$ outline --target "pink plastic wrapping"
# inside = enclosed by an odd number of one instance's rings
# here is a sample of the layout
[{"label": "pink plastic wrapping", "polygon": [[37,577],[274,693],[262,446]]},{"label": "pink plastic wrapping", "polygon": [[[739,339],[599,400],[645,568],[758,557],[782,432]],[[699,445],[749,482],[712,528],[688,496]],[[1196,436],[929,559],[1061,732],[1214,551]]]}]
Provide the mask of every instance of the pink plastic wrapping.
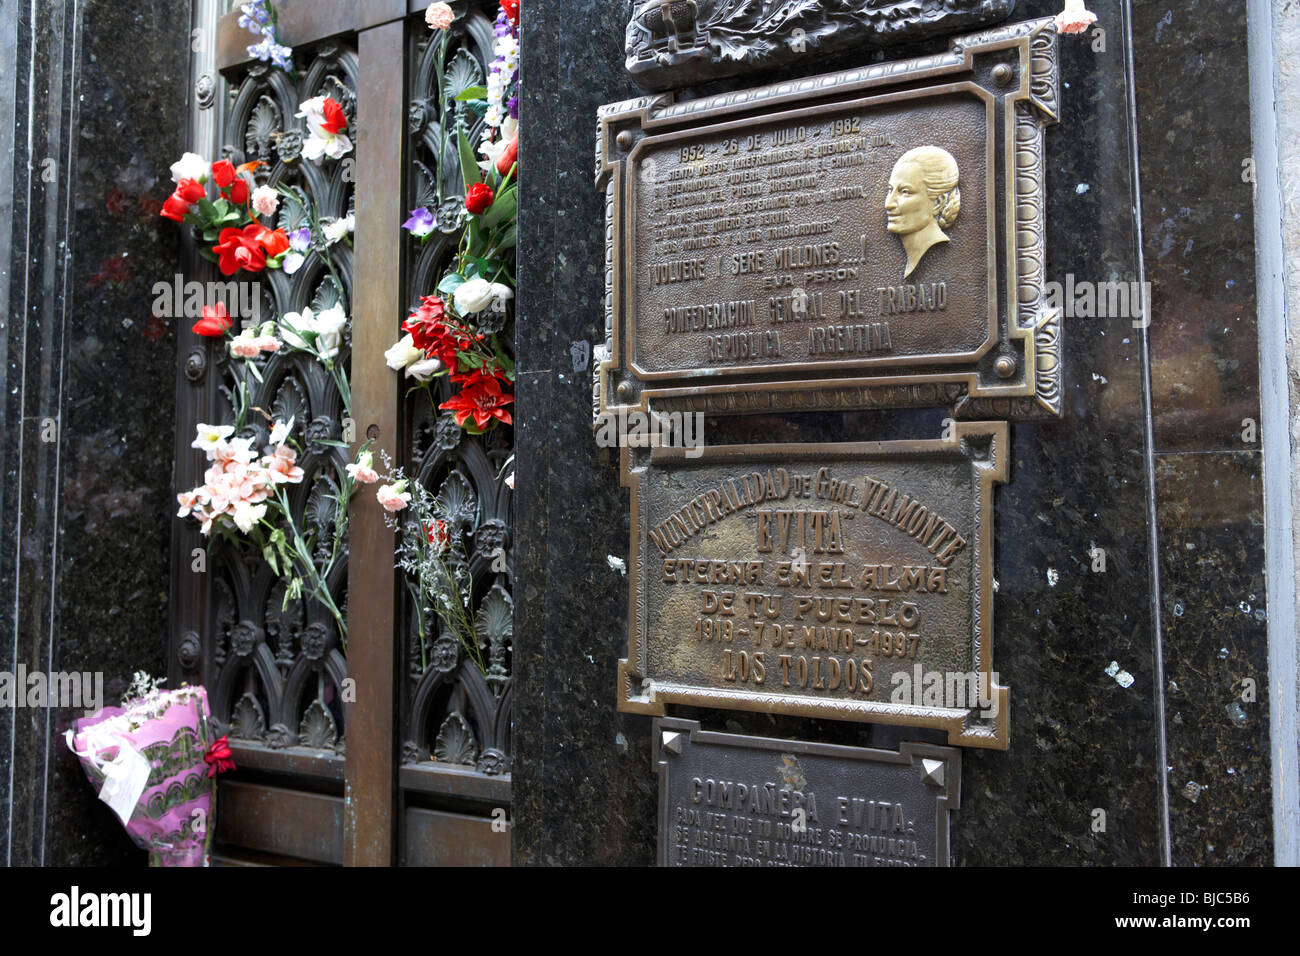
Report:
[{"label": "pink plastic wrapping", "polygon": [[[104,708],[98,715],[76,721],[76,731],[68,731],[68,744],[79,759],[92,785],[102,794],[107,778],[117,770],[108,766],[116,761],[128,767],[135,758],[121,753],[123,744],[143,756],[149,767],[147,781],[124,826],[135,843],[149,852],[151,866],[208,866],[215,799],[215,782],[203,757],[213,743],[206,689],[200,686],[154,693],[120,707]],[[140,770],[136,780],[143,781],[143,765],[136,763]]]}]

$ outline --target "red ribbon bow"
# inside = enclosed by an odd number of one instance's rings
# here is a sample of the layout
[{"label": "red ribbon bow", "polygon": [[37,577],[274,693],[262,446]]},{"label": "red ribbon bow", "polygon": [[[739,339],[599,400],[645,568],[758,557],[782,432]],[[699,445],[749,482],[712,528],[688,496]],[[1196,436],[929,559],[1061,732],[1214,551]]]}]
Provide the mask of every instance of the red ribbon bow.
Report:
[{"label": "red ribbon bow", "polygon": [[208,778],[214,777],[217,773],[237,769],[233,760],[233,754],[228,744],[227,736],[223,735],[212,743],[205,754],[203,759],[209,766]]}]

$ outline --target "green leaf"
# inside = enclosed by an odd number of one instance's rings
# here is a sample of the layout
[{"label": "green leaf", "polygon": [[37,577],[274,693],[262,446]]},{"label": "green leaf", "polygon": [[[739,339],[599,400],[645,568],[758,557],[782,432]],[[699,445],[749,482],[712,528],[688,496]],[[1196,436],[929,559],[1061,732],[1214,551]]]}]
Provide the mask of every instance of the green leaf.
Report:
[{"label": "green leaf", "polygon": [[263,559],[277,577],[280,575],[274,549],[269,544],[262,549]]},{"label": "green leaf", "polygon": [[214,253],[205,247],[200,247],[198,251],[201,256],[207,260],[213,262],[219,262],[219,257]]},{"label": "green leaf", "polygon": [[491,207],[483,215],[483,225],[490,229],[514,217],[517,210],[517,186],[512,185],[497,196]]},{"label": "green leaf", "polygon": [[510,223],[495,239],[495,250],[499,252],[514,248],[516,241],[516,227],[514,223]]},{"label": "green leaf", "polygon": [[335,440],[317,439],[317,444],[343,448],[350,448],[349,444],[345,442]]},{"label": "green leaf", "polygon": [[224,213],[218,211],[216,206],[208,199],[202,198],[195,204],[206,221],[218,221],[223,218]]},{"label": "green leaf", "polygon": [[459,102],[467,102],[477,100],[486,101],[487,93],[487,88],[483,86],[475,85],[466,88],[453,98]]},{"label": "green leaf", "polygon": [[465,277],[457,273],[448,273],[438,284],[437,289],[443,296],[448,298],[454,295],[455,290],[466,281]]},{"label": "green leaf", "polygon": [[457,134],[457,142],[463,182],[466,190],[475,183],[479,182],[479,169],[472,146],[464,130],[459,130]]}]

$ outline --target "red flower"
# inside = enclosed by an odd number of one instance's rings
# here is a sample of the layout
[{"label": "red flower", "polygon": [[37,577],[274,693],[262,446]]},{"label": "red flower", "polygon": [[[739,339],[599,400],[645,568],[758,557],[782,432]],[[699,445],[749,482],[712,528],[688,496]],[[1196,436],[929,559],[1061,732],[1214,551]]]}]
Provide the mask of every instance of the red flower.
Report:
[{"label": "red flower", "polygon": [[427,357],[440,359],[446,368],[455,371],[457,354],[469,345],[469,339],[463,332],[448,324],[445,319],[445,305],[438,296],[423,296],[421,306],[403,323],[402,330],[411,334],[415,347],[424,351]]},{"label": "red flower", "polygon": [[346,115],[340,104],[331,98],[326,98],[322,109],[324,120],[321,125],[322,129],[331,134],[337,134],[347,127]]},{"label": "red flower", "polygon": [[204,760],[209,766],[208,776],[213,778],[217,773],[237,769],[233,760],[233,754],[229,746],[227,736],[223,735],[212,743],[204,755]]},{"label": "red flower", "polygon": [[436,519],[427,525],[427,530],[428,542],[433,545],[438,552],[444,551],[450,543],[450,537],[446,522],[440,519]]},{"label": "red flower", "polygon": [[230,186],[235,181],[236,175],[236,171],[232,164],[227,160],[222,160],[212,164],[211,170],[213,178],[219,188],[224,189]]},{"label": "red flower", "polygon": [[181,179],[174,190],[174,195],[189,203],[193,204],[206,197],[206,190],[204,185],[192,179]]},{"label": "red flower", "polygon": [[484,183],[479,182],[469,186],[465,200],[465,207],[471,214],[481,214],[491,207],[494,200],[494,195],[492,189]]},{"label": "red flower", "polygon": [[505,12],[511,24],[518,26],[520,21],[520,0],[500,0],[500,6]]},{"label": "red flower", "polygon": [[516,135],[507,145],[497,162],[496,168],[499,174],[503,176],[507,175],[513,166],[517,163],[518,155],[518,136]]},{"label": "red flower", "polygon": [[163,203],[159,214],[165,218],[171,219],[178,222],[182,222],[184,217],[190,210],[191,205],[179,197],[174,193]]},{"label": "red flower", "polygon": [[257,240],[265,250],[267,257],[274,258],[288,251],[290,244],[286,233],[281,229],[272,230],[259,226],[261,232],[257,234]]},{"label": "red flower", "polygon": [[511,416],[504,406],[514,401],[513,395],[502,392],[501,383],[495,375],[484,373],[480,370],[478,375],[471,375],[461,392],[448,401],[441,404],[438,408],[453,411],[457,425],[464,427],[466,421],[472,417],[476,428],[483,431],[495,419],[507,424],[512,424]]},{"label": "red flower", "polygon": [[248,186],[243,178],[238,178],[233,182],[229,195],[230,201],[236,205],[246,205],[249,198],[249,191]]},{"label": "red flower", "polygon": [[203,309],[202,318],[192,326],[192,331],[198,335],[210,337],[222,337],[232,327],[232,321],[224,304],[219,302],[214,306],[208,306]]},{"label": "red flower", "polygon": [[206,191],[203,185],[192,179],[182,179],[177,185],[172,195],[164,203],[160,214],[165,217],[179,222],[190,211],[193,204],[206,196]]},{"label": "red flower", "polygon": [[260,234],[267,231],[264,227],[258,224],[252,224],[243,229],[227,228],[220,233],[218,244],[211,249],[219,256],[219,268],[223,275],[233,275],[242,268],[254,273],[263,270],[265,266],[265,250],[260,240]]}]

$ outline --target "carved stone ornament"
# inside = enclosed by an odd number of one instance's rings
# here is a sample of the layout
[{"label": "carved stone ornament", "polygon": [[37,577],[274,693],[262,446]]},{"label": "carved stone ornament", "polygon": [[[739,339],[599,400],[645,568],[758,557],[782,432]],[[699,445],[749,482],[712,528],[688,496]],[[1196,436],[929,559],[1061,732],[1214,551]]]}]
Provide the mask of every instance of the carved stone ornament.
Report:
[{"label": "carved stone ornament", "polygon": [[635,81],[649,91],[697,84],[707,80],[770,69],[861,46],[882,46],[990,25],[1005,19],[1015,9],[1015,0],[767,0],[637,0],[625,34],[626,67]]},{"label": "carved stone ornament", "polygon": [[952,39],[948,52],[679,102],[665,94],[603,106],[599,111],[595,182],[606,196],[606,340],[593,350],[593,413],[598,430],[633,412],[741,413],[935,406],[952,408],[956,418],[1046,419],[1063,414],[1062,321],[1045,292],[1046,205],[1044,136],[1059,114],[1058,38],[1053,20],[1043,18]]}]

